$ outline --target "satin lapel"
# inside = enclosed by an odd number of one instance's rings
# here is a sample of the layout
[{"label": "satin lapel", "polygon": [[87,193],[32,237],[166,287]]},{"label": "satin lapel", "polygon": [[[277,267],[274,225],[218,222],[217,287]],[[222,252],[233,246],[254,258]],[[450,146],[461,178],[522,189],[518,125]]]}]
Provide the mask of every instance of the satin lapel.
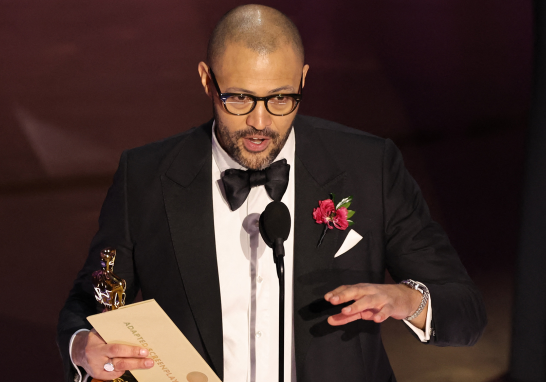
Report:
[{"label": "satin lapel", "polygon": [[314,129],[298,118],[294,122],[296,137],[295,187],[294,248],[294,318],[296,363],[298,379],[302,379],[303,366],[308,347],[313,336],[314,326],[321,325],[326,317],[316,312],[324,306],[323,296],[328,290],[324,282],[326,273],[332,263],[334,256],[347,232],[334,229],[328,231],[320,248],[316,247],[324,226],[316,223],[312,217],[313,208],[318,207],[318,201],[329,198],[330,193],[336,194],[337,198],[345,197],[344,182],[345,174],[337,165],[330,154],[327,145],[321,138],[320,130]]},{"label": "satin lapel", "polygon": [[221,302],[216,255],[212,198],[211,169],[211,122],[195,129],[186,139],[179,153],[162,179],[164,198],[173,244],[184,286],[192,312],[209,356],[212,361],[212,366],[219,378],[223,379],[223,344]]}]

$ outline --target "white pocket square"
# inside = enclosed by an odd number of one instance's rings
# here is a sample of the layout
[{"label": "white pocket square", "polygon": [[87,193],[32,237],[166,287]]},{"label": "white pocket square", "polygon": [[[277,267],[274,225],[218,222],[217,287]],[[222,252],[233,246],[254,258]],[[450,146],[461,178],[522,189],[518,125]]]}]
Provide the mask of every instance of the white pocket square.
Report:
[{"label": "white pocket square", "polygon": [[362,236],[355,231],[351,229],[345,239],[343,243],[339,249],[333,257],[337,257],[343,254],[348,251],[356,245],[362,238]]}]

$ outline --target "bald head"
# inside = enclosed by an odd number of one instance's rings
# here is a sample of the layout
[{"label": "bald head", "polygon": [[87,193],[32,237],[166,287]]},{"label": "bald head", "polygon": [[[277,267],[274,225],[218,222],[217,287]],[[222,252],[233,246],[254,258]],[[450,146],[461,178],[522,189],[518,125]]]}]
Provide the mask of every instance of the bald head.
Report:
[{"label": "bald head", "polygon": [[207,62],[214,67],[216,63],[222,56],[229,43],[239,44],[256,52],[261,55],[267,55],[287,45],[291,46],[303,65],[304,59],[304,50],[300,35],[295,25],[287,16],[275,9],[265,6],[252,4],[237,7],[225,14],[216,26],[209,40],[207,54]]}]

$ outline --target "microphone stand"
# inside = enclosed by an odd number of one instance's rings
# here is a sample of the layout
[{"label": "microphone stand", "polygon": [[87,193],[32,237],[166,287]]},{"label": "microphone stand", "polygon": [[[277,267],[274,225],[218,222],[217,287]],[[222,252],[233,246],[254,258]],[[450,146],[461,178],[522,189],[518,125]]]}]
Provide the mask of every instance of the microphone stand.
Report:
[{"label": "microphone stand", "polygon": [[272,201],[260,216],[259,226],[262,237],[267,245],[273,249],[274,260],[279,280],[279,363],[278,377],[279,382],[284,382],[284,339],[285,325],[284,321],[285,315],[285,287],[284,260],[285,252],[283,243],[288,238],[291,224],[290,213],[285,204],[279,201]]},{"label": "microphone stand", "polygon": [[285,307],[285,288],[284,265],[284,254],[285,256],[283,241],[281,238],[276,239],[273,247],[274,259],[279,280],[279,371],[278,369],[279,377],[279,382],[284,382],[284,329]]}]

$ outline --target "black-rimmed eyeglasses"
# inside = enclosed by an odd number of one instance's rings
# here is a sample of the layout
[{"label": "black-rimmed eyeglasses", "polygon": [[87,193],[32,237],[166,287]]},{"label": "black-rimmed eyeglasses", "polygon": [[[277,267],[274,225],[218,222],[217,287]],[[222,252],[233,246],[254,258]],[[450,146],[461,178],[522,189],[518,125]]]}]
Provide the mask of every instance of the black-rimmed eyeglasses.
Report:
[{"label": "black-rimmed eyeglasses", "polygon": [[264,101],[266,109],[270,114],[277,116],[284,116],[290,114],[295,110],[302,98],[302,87],[303,74],[299,87],[299,94],[276,94],[263,97],[257,97],[251,94],[239,93],[222,93],[220,89],[214,74],[211,68],[209,68],[211,78],[226,111],[231,114],[236,115],[245,115],[251,113],[254,109],[258,101]]}]

